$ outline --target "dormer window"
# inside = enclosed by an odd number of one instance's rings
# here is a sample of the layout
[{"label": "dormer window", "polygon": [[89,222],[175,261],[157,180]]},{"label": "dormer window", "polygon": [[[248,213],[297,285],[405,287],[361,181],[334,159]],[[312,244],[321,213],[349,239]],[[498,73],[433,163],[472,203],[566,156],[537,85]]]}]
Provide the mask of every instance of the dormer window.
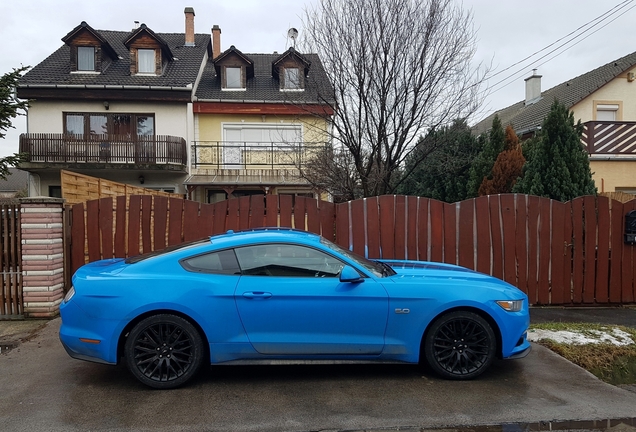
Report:
[{"label": "dormer window", "polygon": [[77,71],[95,71],[95,47],[92,46],[88,47],[83,46],[79,46],[77,49]]},{"label": "dormer window", "polygon": [[225,67],[225,78],[226,82],[225,89],[243,89],[242,71],[242,67]]},{"label": "dormer window", "polygon": [[283,89],[290,90],[296,90],[301,89],[300,70],[297,68],[284,68],[284,72]]},{"label": "dormer window", "polygon": [[137,72],[147,74],[156,74],[155,59],[155,49],[138,49],[138,56],[137,54],[138,61],[138,65]]}]

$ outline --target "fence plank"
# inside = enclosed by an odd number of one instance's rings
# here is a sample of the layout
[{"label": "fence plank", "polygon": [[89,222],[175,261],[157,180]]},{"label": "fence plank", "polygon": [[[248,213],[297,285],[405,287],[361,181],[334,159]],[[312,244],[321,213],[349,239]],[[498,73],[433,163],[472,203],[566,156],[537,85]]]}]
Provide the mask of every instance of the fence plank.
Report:
[{"label": "fence plank", "polygon": [[549,304],[549,294],[550,270],[549,266],[550,262],[551,242],[550,230],[551,228],[551,200],[542,198],[539,202],[539,243],[538,248],[539,262],[538,269],[539,273],[538,280],[538,296],[537,303],[544,305]]},{"label": "fence plank", "polygon": [[550,280],[551,288],[550,303],[562,304],[565,298],[563,282],[563,272],[564,242],[564,237],[563,228],[565,225],[565,209],[563,203],[552,201],[552,229],[550,259],[551,257],[551,276]]},{"label": "fence plank", "polygon": [[492,275],[503,280],[504,275],[503,262],[503,232],[500,220],[501,204],[499,195],[491,196],[489,198],[490,220],[491,225],[492,247]]},{"label": "fence plank", "polygon": [[289,195],[279,195],[280,217],[280,227],[285,227],[292,228],[292,197]]},{"label": "fence plank", "polygon": [[504,194],[500,196],[501,210],[501,215],[503,223],[503,252],[504,280],[513,285],[517,286],[517,268],[515,248],[516,248],[516,223],[515,200],[515,196],[511,194]]},{"label": "fence plank", "polygon": [[367,240],[367,253],[368,258],[380,258],[380,239],[378,234],[380,231],[379,208],[379,202],[378,197],[368,197],[370,198],[365,198],[367,215],[367,233],[369,233]]},{"label": "fence plank", "polygon": [[137,195],[130,196],[129,203],[128,226],[128,257],[140,255],[140,236],[141,222],[140,224],[141,216],[141,196]]},{"label": "fence plank", "polygon": [[197,201],[183,200],[183,241],[187,242],[201,238],[205,235],[201,231],[201,223],[199,213],[200,204]]},{"label": "fence plank", "polygon": [[394,197],[395,209],[394,216],[395,214],[394,237],[394,257],[397,259],[405,259],[406,255],[406,230],[407,226],[406,215],[406,197],[402,195],[398,195]]},{"label": "fence plank", "polygon": [[515,205],[516,212],[515,229],[515,249],[517,268],[517,282],[516,286],[523,291],[527,293],[528,263],[528,255],[527,232],[526,232],[528,223],[527,216],[527,195],[522,195],[520,194],[515,197],[516,202]]},{"label": "fence plank", "polygon": [[584,196],[584,233],[585,243],[584,276],[583,303],[592,303],[595,301],[596,259],[596,234],[597,236],[596,227],[597,222],[596,215],[596,203],[594,196]]},{"label": "fence plank", "polygon": [[584,233],[583,224],[584,219],[583,204],[584,200],[581,196],[571,201],[572,207],[572,213],[573,239],[572,244],[573,252],[572,299],[575,304],[579,304],[583,301],[584,271],[584,266],[585,246],[583,234]]},{"label": "fence plank", "polygon": [[475,258],[475,249],[474,228],[474,208],[475,200],[471,199],[459,203],[459,219],[458,223],[459,227],[459,237],[458,241],[459,247],[459,265],[472,269],[476,269]]},{"label": "fence plank", "polygon": [[200,217],[199,221],[200,225],[200,231],[199,233],[200,237],[208,236],[212,235],[213,230],[214,216],[214,204],[201,204],[200,209]]},{"label": "fence plank", "polygon": [[168,232],[168,246],[176,245],[182,242],[183,209],[183,200],[175,198],[169,198],[169,209]]},{"label": "fence plank", "polygon": [[623,239],[624,235],[622,227],[624,218],[623,203],[616,200],[611,200],[611,239],[610,262],[610,272],[609,301],[612,303],[621,303],[622,273],[621,265],[622,257],[622,251],[624,246]]},{"label": "fence plank", "polygon": [[562,264],[563,272],[563,300],[564,304],[572,303],[572,279],[573,257],[573,250],[572,246],[573,242],[572,204],[570,201],[563,204],[564,208],[564,226],[563,231],[564,251]]},{"label": "fence plank", "polygon": [[240,229],[239,220],[239,199],[235,198],[227,200],[227,209],[226,230],[232,230],[236,231]]},{"label": "fence plank", "polygon": [[86,217],[87,225],[86,230],[87,234],[86,236],[87,240],[89,261],[92,262],[101,259],[101,249],[99,231],[99,200],[93,200],[86,203]]},{"label": "fence plank", "polygon": [[153,250],[152,245],[151,225],[152,219],[152,196],[148,195],[144,195],[141,199],[142,207],[142,228],[141,226],[142,238],[143,252],[148,253]]},{"label": "fence plank", "polygon": [[350,250],[349,216],[349,208],[350,202],[346,203],[336,204],[336,243],[341,246]]},{"label": "fence plank", "polygon": [[238,226],[239,230],[247,230],[250,226],[250,196],[243,196],[238,198],[239,206],[239,224]]},{"label": "fence plank", "polygon": [[610,233],[610,219],[609,198],[601,196],[596,197],[598,221],[597,232],[598,230],[598,246],[596,252],[596,273],[595,292],[596,302],[601,303],[607,303],[609,300],[609,265]]},{"label": "fence plank", "polygon": [[306,197],[296,196],[294,202],[293,216],[294,228],[301,230],[305,230],[306,217],[305,213],[306,201],[305,203]]},{"label": "fence plank", "polygon": [[457,239],[457,204],[444,204],[444,247],[443,245],[444,253],[444,263],[457,264],[457,247],[456,243]]},{"label": "fence plank", "polygon": [[75,273],[78,268],[85,264],[85,249],[86,245],[85,242],[86,237],[85,230],[85,203],[79,203],[72,206],[71,216],[72,214],[71,241],[71,273]]},{"label": "fence plank", "polygon": [[431,261],[432,259],[429,253],[429,198],[419,197],[418,200],[417,227],[418,225],[417,247],[418,255],[417,259],[423,261]]},{"label": "fence plank", "polygon": [[166,235],[168,216],[168,198],[166,197],[158,196],[154,198],[154,230],[153,237],[155,250],[160,250],[166,248]]},{"label": "fence plank", "polygon": [[101,237],[101,258],[106,259],[113,258],[114,255],[113,250],[113,201],[112,197],[108,197],[99,199],[99,229]]},{"label": "fence plank", "polygon": [[319,234],[321,233],[320,226],[320,216],[318,206],[318,200],[311,198],[306,198],[307,223],[307,230],[314,233]]},{"label": "fence plank", "polygon": [[[635,283],[636,271],[634,264],[636,257],[636,246],[623,244],[622,265],[622,288],[621,297],[623,303],[632,303],[636,297],[635,289],[636,289]],[[636,210],[636,199],[624,204],[623,209],[624,215],[633,210]],[[623,215],[621,226],[623,227],[620,232],[624,233],[625,230],[624,219]]]},{"label": "fence plank", "polygon": [[335,207],[334,203],[329,202],[325,201],[319,201],[319,207],[321,230],[321,235],[331,241],[335,241]]},{"label": "fence plank", "polygon": [[268,194],[266,197],[266,227],[277,227],[278,225],[279,214],[278,203],[278,195]]},{"label": "fence plank", "polygon": [[395,227],[395,199],[393,195],[384,195],[379,197],[380,230],[380,239],[381,257],[385,259],[391,259],[395,258],[395,239],[394,235]]},{"label": "fence plank", "polygon": [[528,246],[528,252],[527,293],[531,304],[537,303],[538,299],[538,285],[539,247],[539,211],[541,198],[534,196],[527,196],[527,216],[528,226],[527,230]]},{"label": "fence plank", "polygon": [[228,205],[229,200],[225,200],[214,204],[214,218],[213,229],[212,234],[219,234],[224,232],[228,229],[226,223],[227,219]]},{"label": "fence plank", "polygon": [[430,244],[431,255],[429,260],[437,262],[443,262],[444,227],[444,210],[445,208],[444,203],[436,200],[429,200],[429,206]]},{"label": "fence plank", "polygon": [[265,216],[265,196],[261,195],[252,195],[250,198],[250,204],[251,212],[249,224],[249,228],[259,228],[264,226]]},{"label": "fence plank", "polygon": [[116,197],[115,233],[114,241],[115,257],[122,258],[126,257],[126,227],[127,229],[126,217],[128,213],[127,204],[127,197],[124,195]]},{"label": "fence plank", "polygon": [[366,201],[361,199],[362,200],[356,200],[351,202],[351,215],[350,217],[353,222],[351,228],[352,233],[353,251],[360,255],[365,256],[366,243],[365,236],[366,235],[365,231],[364,208]]},{"label": "fence plank", "polygon": [[475,199],[475,210],[477,237],[477,242],[476,246],[477,254],[477,265],[476,270],[486,274],[491,274],[491,253],[490,220],[489,205],[487,196],[483,196]]},{"label": "fence plank", "polygon": [[417,228],[418,218],[418,198],[414,196],[408,196],[406,201],[407,209],[407,217],[406,242],[407,240],[406,251],[407,254],[406,259],[411,260],[418,260],[417,254],[418,234]]}]

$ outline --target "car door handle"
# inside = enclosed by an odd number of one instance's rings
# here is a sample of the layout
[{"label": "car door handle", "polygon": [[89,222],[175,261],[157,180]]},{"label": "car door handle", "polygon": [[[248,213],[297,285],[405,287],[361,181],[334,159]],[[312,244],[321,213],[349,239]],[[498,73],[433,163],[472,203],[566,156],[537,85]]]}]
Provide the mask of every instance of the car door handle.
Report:
[{"label": "car door handle", "polygon": [[262,292],[259,291],[255,292],[247,292],[243,293],[243,297],[250,299],[265,299],[269,298],[273,295],[272,294],[268,292]]}]

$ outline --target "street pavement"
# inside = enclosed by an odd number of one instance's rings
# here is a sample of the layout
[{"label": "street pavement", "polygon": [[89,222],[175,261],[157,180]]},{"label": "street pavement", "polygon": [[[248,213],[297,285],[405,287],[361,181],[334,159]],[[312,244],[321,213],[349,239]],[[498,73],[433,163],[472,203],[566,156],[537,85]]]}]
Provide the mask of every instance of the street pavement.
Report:
[{"label": "street pavement", "polygon": [[[547,430],[554,421],[598,420],[599,430],[633,431],[636,414],[636,394],[602,382],[587,372],[537,344],[526,359],[496,362],[488,372],[477,380],[466,382],[445,381],[415,366],[403,365],[265,366],[218,366],[207,368],[192,384],[180,389],[165,391],[151,390],[138,383],[124,367],[95,364],[72,359],[65,353],[57,337],[60,319],[49,322],[26,341],[0,356],[0,429],[8,431],[188,431],[225,431],[418,430],[444,427],[465,430],[482,430],[471,425],[510,425],[498,430]],[[610,309],[605,315],[636,321],[636,309]],[[631,419],[624,424],[610,428],[607,419]],[[540,312],[542,321],[551,319],[546,312]],[[573,321],[553,315],[552,320]],[[519,425],[540,425],[535,429]]]}]

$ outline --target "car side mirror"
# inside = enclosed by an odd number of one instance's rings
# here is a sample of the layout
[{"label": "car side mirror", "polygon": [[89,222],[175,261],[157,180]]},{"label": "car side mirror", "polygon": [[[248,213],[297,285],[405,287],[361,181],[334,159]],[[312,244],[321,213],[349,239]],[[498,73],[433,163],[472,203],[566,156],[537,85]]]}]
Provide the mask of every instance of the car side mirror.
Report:
[{"label": "car side mirror", "polygon": [[340,282],[357,283],[363,282],[364,280],[356,270],[350,266],[346,265],[341,270],[339,278]]}]

